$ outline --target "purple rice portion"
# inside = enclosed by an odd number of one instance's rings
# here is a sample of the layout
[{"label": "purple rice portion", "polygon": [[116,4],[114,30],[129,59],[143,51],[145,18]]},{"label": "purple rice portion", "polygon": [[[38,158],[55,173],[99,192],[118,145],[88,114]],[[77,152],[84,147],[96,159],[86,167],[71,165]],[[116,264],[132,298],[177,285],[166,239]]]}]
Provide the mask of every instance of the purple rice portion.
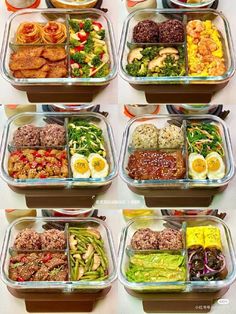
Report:
[{"label": "purple rice portion", "polygon": [[139,43],[158,43],[158,40],[159,28],[157,23],[153,21],[149,20],[143,20],[145,21],[141,21],[134,27],[133,32],[133,38],[134,42]]},{"label": "purple rice portion", "polygon": [[32,125],[25,125],[21,127],[20,127],[14,132],[13,137],[13,145],[18,147],[21,146],[39,146],[40,144],[40,133],[39,128]]},{"label": "purple rice portion", "polygon": [[184,26],[182,22],[178,20],[174,19],[172,20],[168,20],[160,24],[159,25],[159,42],[162,43],[180,43],[184,42]]}]

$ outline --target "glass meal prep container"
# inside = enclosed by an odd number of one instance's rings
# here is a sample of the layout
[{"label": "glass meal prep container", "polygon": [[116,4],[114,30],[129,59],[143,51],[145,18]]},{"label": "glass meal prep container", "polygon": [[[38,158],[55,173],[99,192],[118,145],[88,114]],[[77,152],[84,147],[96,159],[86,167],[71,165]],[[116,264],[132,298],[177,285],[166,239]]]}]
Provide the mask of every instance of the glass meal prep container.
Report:
[{"label": "glass meal prep container", "polygon": [[[129,15],[126,20],[123,27],[122,36],[120,43],[119,54],[119,72],[123,79],[130,83],[134,88],[141,89],[140,85],[165,84],[182,84],[186,85],[193,84],[220,84],[228,82],[233,75],[235,70],[235,65],[234,54],[231,31],[227,20],[222,13],[211,9],[192,9],[142,9],[134,12]],[[186,26],[189,20],[202,20],[200,21],[210,20],[215,24],[222,38],[224,57],[226,66],[226,70],[224,74],[219,76],[188,76],[188,64],[187,41]],[[139,47],[144,48],[153,46],[160,47],[168,47],[183,48],[184,54],[185,73],[181,76],[175,76],[137,77],[129,75],[126,70],[128,54],[131,49]],[[176,19],[184,23],[184,41],[176,43],[136,43],[133,39],[133,29],[140,21],[147,20],[151,20],[160,23],[170,19]],[[208,86],[207,89],[212,88]]]},{"label": "glass meal prep container", "polygon": [[[116,176],[117,174],[117,163],[112,129],[106,118],[100,114],[87,112],[81,113],[66,112],[46,113],[28,113],[30,112],[16,115],[12,117],[8,120],[4,129],[1,154],[1,175],[5,182],[10,186],[18,188],[29,188],[42,189],[51,187],[56,188],[81,188],[79,189],[88,188],[96,188],[109,185]],[[71,157],[68,134],[68,124],[77,119],[88,122],[95,125],[101,129],[104,140],[104,148],[106,152],[106,156],[105,158],[109,166],[108,175],[102,178],[95,177],[83,178],[74,178],[71,167]],[[49,150],[55,149],[62,150],[66,152],[65,156],[68,161],[68,177],[63,177],[53,178],[48,177],[44,178],[37,178],[37,177],[30,179],[26,178],[22,179],[16,179],[9,175],[8,166],[8,162],[11,154],[27,148],[36,150],[40,149]],[[24,118],[26,117],[32,117],[31,125],[38,127],[43,127],[49,124],[58,124],[65,127],[66,140],[66,144],[58,147],[52,146],[48,147],[32,146],[28,146],[22,147],[13,145],[13,134],[18,128],[14,122],[20,118]]]},{"label": "glass meal prep container", "polygon": [[56,7],[57,8],[68,8],[81,9],[93,7],[96,5],[97,1],[98,0],[78,0],[80,1],[72,0],[51,0],[52,5]]},{"label": "glass meal prep container", "polygon": [[[116,278],[116,262],[112,235],[109,229],[105,223],[99,219],[93,218],[45,218],[41,217],[33,218],[28,217],[18,219],[11,224],[9,226],[6,231],[3,245],[1,263],[1,276],[3,281],[9,288],[18,289],[22,292],[58,291],[71,292],[77,292],[94,293],[102,289],[109,287]],[[72,252],[70,248],[70,236],[69,229],[74,227],[79,228],[92,228],[96,230],[100,233],[101,238],[104,242],[104,251],[105,251],[108,263],[108,276],[104,279],[87,281],[85,280],[77,281],[72,278],[72,265],[70,261],[70,252]],[[42,252],[57,253],[63,253],[65,254],[68,267],[68,280],[64,281],[14,281],[9,278],[9,264],[12,257],[21,252],[26,253],[38,253]],[[39,250],[17,250],[13,245],[16,237],[25,227],[28,222],[27,227],[37,232],[42,233],[46,230],[54,228],[61,230],[64,230],[66,241],[66,246],[64,250],[47,250],[43,249]]]},{"label": "glass meal prep container", "polygon": [[[188,216],[176,217],[164,216],[162,217],[150,216],[138,217],[129,221],[122,232],[119,249],[118,268],[118,279],[124,286],[127,289],[142,293],[163,292],[179,292],[183,293],[194,292],[214,292],[230,286],[236,278],[235,258],[235,254],[230,231],[226,224],[217,217],[209,216]],[[186,241],[186,230],[190,227],[202,227],[207,226],[219,228],[222,247],[222,252],[225,259],[226,271],[221,279],[209,281],[203,280],[190,280],[190,276],[188,259],[189,259]],[[135,279],[131,280],[127,277],[127,272],[130,264],[137,262],[131,259],[138,255],[140,260],[147,257],[144,257],[153,254],[164,254],[176,256],[181,259],[181,265],[185,270],[182,275],[182,281],[165,281],[160,279],[159,281],[144,280],[138,279],[135,283]],[[182,249],[179,248],[174,250],[164,249],[134,249],[130,242],[136,230],[149,228],[153,231],[161,232],[167,228],[173,228],[180,231],[182,235]],[[155,258],[151,257],[149,259],[150,265]],[[134,268],[133,273],[135,274],[136,270]],[[135,243],[139,241],[137,238]],[[143,267],[146,267],[144,263]],[[155,267],[161,267],[160,265]],[[136,265],[138,266],[138,261]]]},{"label": "glass meal prep container", "polygon": [[[127,124],[123,136],[122,146],[120,154],[119,167],[119,173],[121,177],[126,183],[132,187],[144,189],[175,188],[179,189],[200,188],[212,188],[227,185],[235,174],[235,169],[231,141],[228,129],[224,121],[218,117],[211,115],[164,115],[156,115],[145,114],[131,119]],[[219,179],[201,179],[191,178],[189,168],[189,146],[187,138],[187,128],[195,123],[203,124],[204,122],[209,123],[217,127],[222,141],[221,144],[225,155],[222,158],[225,165],[225,174],[223,178]],[[185,173],[181,179],[152,179],[143,179],[137,180],[129,176],[128,165],[129,159],[132,153],[140,151],[149,151],[169,153],[176,152],[180,152],[183,158],[184,162]],[[181,130],[183,138],[183,144],[177,147],[169,146],[169,141],[165,148],[135,148],[132,142],[132,137],[135,129],[140,126],[146,124],[151,124],[160,130],[168,126],[174,125],[179,127]]]},{"label": "glass meal prep container", "polygon": [[[21,90],[28,91],[37,90],[41,85],[41,90],[47,86],[56,88],[57,91],[59,86],[67,86],[67,89],[73,86],[94,86],[107,85],[116,75],[117,69],[116,52],[113,29],[110,20],[101,10],[93,9],[83,9],[79,10],[71,9],[25,9],[11,15],[5,27],[4,38],[2,47],[1,70],[3,77],[16,88]],[[107,47],[110,60],[110,69],[109,74],[104,77],[91,77],[87,78],[83,77],[72,77],[70,50],[72,46],[70,43],[70,32],[69,19],[87,19],[87,18],[101,24],[105,30],[105,40]],[[18,78],[14,77],[9,67],[9,63],[12,52],[16,52],[19,48],[26,47],[40,47],[38,46],[49,47],[61,47],[65,48],[66,54],[67,73],[66,77],[58,78]],[[59,22],[65,24],[66,28],[66,38],[65,42],[57,44],[37,43],[39,44],[20,44],[16,43],[16,33],[20,23],[29,22],[35,22],[45,24],[51,21]]]}]

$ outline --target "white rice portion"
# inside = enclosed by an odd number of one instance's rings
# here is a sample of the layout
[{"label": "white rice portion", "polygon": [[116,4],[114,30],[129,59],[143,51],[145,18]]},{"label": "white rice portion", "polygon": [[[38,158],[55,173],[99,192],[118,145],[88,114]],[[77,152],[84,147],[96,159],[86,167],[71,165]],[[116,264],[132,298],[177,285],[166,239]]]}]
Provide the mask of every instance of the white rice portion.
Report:
[{"label": "white rice portion", "polygon": [[159,129],[157,129],[155,125],[151,124],[143,124],[136,127],[132,135],[132,146],[136,149],[149,149],[156,148],[158,147],[158,143]]},{"label": "white rice portion", "polygon": [[168,125],[160,130],[158,142],[159,144],[159,148],[179,148],[183,146],[184,142],[184,138],[183,131],[180,127],[173,125]]}]

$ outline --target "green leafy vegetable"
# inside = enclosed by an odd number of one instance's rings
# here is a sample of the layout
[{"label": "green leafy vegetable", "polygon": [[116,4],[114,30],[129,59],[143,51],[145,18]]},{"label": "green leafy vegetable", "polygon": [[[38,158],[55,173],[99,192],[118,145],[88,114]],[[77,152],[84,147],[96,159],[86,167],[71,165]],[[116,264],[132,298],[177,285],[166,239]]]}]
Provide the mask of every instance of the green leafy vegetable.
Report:
[{"label": "green leafy vegetable", "polygon": [[106,156],[106,151],[104,146],[104,142],[103,133],[101,129],[94,124],[91,123],[84,120],[73,120],[68,126],[68,130],[69,142],[70,152],[72,155],[76,153],[81,154],[87,157],[92,153],[97,153],[104,157]]}]

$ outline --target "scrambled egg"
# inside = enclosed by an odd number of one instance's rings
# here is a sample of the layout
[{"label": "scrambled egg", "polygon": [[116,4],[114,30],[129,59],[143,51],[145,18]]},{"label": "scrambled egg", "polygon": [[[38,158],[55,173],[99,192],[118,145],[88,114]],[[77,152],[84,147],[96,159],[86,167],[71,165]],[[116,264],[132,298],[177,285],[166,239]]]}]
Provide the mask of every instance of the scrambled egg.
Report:
[{"label": "scrambled egg", "polygon": [[[195,32],[196,36],[191,36],[193,35],[188,33],[187,38],[188,57],[189,73],[190,76],[202,76],[221,75],[225,72],[225,68],[223,54],[223,48],[219,33],[216,27],[209,19],[201,23],[205,29],[199,33]],[[217,49],[211,52],[209,49],[209,54],[202,55],[199,51],[199,42],[203,39],[207,39],[208,37],[217,47]],[[206,50],[208,47],[206,44]]]}]

